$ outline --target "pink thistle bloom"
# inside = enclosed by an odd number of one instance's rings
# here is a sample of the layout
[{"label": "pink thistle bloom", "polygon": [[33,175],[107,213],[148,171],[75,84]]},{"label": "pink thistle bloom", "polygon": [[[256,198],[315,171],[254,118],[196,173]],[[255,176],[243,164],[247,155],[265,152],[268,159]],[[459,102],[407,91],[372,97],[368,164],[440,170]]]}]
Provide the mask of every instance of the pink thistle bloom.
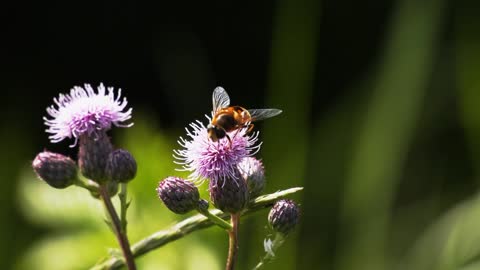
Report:
[{"label": "pink thistle bloom", "polygon": [[89,84],[85,84],[84,88],[77,86],[71,89],[70,94],[60,94],[58,98],[54,98],[55,104],[47,108],[47,112],[51,119],[44,117],[45,124],[48,126],[47,133],[52,133],[49,137],[52,143],[59,142],[66,138],[70,138],[74,137],[76,141],[83,134],[96,137],[99,132],[104,132],[110,129],[112,124],[119,127],[129,127],[134,124],[121,124],[131,118],[132,107],[126,110],[127,102],[126,98],[121,99],[121,89],[118,90],[118,94],[115,98],[114,87],[105,88],[103,84],[100,84],[97,89],[97,94]]},{"label": "pink thistle bloom", "polygon": [[[180,137],[179,144],[184,148],[179,150],[174,150],[174,158],[178,160],[175,163],[182,165],[182,170],[191,172],[190,177],[191,180],[202,180],[209,179],[212,181],[231,179],[235,180],[239,177],[237,165],[246,157],[255,155],[260,149],[261,143],[257,144],[258,138],[258,131],[250,135],[246,134],[246,129],[240,129],[227,134],[231,139],[231,143],[227,138],[223,138],[215,142],[208,138],[208,134],[206,126],[201,122],[197,120],[189,125],[191,129],[186,128],[187,134],[187,139]],[[210,122],[212,120],[207,116]]]}]

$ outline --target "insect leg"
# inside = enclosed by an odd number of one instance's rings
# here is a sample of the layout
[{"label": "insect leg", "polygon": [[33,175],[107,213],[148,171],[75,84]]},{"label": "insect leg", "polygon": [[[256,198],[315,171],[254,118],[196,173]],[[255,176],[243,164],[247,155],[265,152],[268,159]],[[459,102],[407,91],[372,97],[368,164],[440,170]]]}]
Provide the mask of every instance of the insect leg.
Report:
[{"label": "insect leg", "polygon": [[251,123],[245,127],[248,128],[245,134],[245,136],[251,132],[253,130],[254,124]]},{"label": "insect leg", "polygon": [[[234,139],[236,137],[239,132],[241,128],[239,127],[240,128],[236,128],[236,131],[233,137]],[[242,126],[242,128],[243,128],[243,127]]]},{"label": "insect leg", "polygon": [[232,145],[232,140],[228,134],[226,134],[226,138],[229,140],[230,148]]}]

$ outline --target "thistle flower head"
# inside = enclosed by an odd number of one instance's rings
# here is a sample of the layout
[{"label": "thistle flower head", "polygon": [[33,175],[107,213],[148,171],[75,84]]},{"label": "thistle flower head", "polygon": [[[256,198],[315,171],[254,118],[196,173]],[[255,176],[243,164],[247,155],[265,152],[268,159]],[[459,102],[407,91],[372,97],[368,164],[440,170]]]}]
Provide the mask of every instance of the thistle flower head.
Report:
[{"label": "thistle flower head", "polygon": [[60,94],[58,98],[54,98],[55,104],[47,108],[47,113],[51,118],[44,117],[45,123],[48,126],[47,133],[52,133],[49,137],[52,143],[59,142],[66,138],[73,138],[78,139],[81,135],[86,134],[93,137],[99,131],[105,131],[110,129],[112,125],[123,127],[128,127],[133,124],[122,124],[131,118],[132,108],[126,109],[127,103],[126,98],[121,99],[121,90],[119,89],[116,98],[113,87],[105,88],[103,84],[98,85],[97,92],[88,84],[84,84],[84,88],[76,86],[72,89],[69,94]]},{"label": "thistle flower head", "polygon": [[92,180],[98,183],[103,183],[109,181],[106,169],[107,164],[110,154],[113,150],[113,147],[110,141],[110,139],[105,132],[100,132],[102,133],[98,133],[96,139],[83,134],[80,138],[80,142],[78,156],[78,162],[80,170],[83,176]]},{"label": "thistle flower head", "polygon": [[288,235],[295,227],[298,222],[300,214],[299,208],[295,202],[287,199],[283,199],[276,202],[272,208],[269,213],[268,218],[269,223],[274,230],[284,235]]},{"label": "thistle flower head", "polygon": [[77,178],[77,166],[73,160],[68,157],[61,154],[45,151],[38,154],[33,161],[32,166],[37,176],[51,186],[55,188],[62,189],[72,185]]},{"label": "thistle flower head", "polygon": [[109,180],[111,180],[125,183],[131,180],[135,177],[137,170],[137,164],[134,158],[131,153],[126,150],[122,149],[118,149],[111,152],[108,157],[106,164],[106,175]]},{"label": "thistle flower head", "polygon": [[178,177],[168,177],[160,182],[157,188],[157,192],[159,197],[167,207],[169,209],[173,212],[179,214],[184,214],[198,207],[200,196],[197,187],[192,183]]},{"label": "thistle flower head", "polygon": [[210,198],[213,203],[216,207],[224,212],[230,213],[234,214],[239,212],[244,209],[247,205],[249,198],[249,193],[246,181],[233,181],[229,179],[223,179],[221,180],[210,180],[209,184],[209,188]]},{"label": "thistle flower head", "polygon": [[207,129],[202,122],[197,121],[190,124],[191,130],[187,129],[187,139],[181,137],[178,143],[184,148],[179,150],[174,150],[174,156],[177,160],[176,163],[183,166],[182,170],[191,171],[190,179],[197,180],[202,180],[209,179],[215,182],[227,179],[238,179],[237,166],[244,158],[254,155],[259,151],[261,143],[257,145],[258,137],[258,132],[248,135],[245,129],[239,129],[227,134],[231,139],[231,143],[226,137],[215,142],[208,138],[208,134]]},{"label": "thistle flower head", "polygon": [[238,164],[238,168],[242,178],[246,181],[251,198],[254,198],[261,194],[265,186],[265,180],[264,167],[261,161],[253,157],[246,157]]}]

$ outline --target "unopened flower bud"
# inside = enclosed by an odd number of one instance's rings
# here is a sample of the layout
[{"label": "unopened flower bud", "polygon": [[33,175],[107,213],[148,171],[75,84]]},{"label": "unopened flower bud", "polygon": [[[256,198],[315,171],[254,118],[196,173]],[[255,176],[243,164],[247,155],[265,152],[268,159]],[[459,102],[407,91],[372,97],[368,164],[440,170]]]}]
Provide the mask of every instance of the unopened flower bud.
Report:
[{"label": "unopened flower bud", "polygon": [[202,212],[208,211],[209,206],[209,202],[208,201],[204,199],[200,199],[198,202],[197,209],[200,211],[198,212],[204,213]]},{"label": "unopened flower bud", "polygon": [[[119,188],[119,183],[114,181],[108,181],[106,184],[108,195],[111,197],[115,196],[118,192]],[[90,190],[90,193],[94,198],[99,199],[100,199],[100,195],[99,190]]]},{"label": "unopened flower bud", "polygon": [[239,178],[237,179],[224,179],[215,181],[211,180],[209,184],[209,189],[211,201],[213,202],[216,207],[224,212],[235,214],[239,212],[245,208],[248,202],[249,195],[247,185],[244,180]]},{"label": "unopened flower bud", "polygon": [[38,177],[45,181],[46,183],[55,188],[62,189],[72,185],[77,178],[77,166],[73,160],[68,157],[61,154],[45,151],[38,154],[35,158],[32,164],[34,170]]},{"label": "unopened flower bud", "polygon": [[106,133],[102,132],[93,136],[89,136],[85,134],[80,137],[80,144],[79,148],[78,161],[81,173],[86,177],[94,181],[100,183],[105,183],[108,179],[106,175],[106,165],[109,155],[112,151],[112,145]]},{"label": "unopened flower bud", "polygon": [[126,150],[121,149],[117,149],[110,153],[107,161],[106,168],[106,174],[108,179],[111,180],[125,183],[131,180],[135,177],[137,170],[137,164],[133,156]]},{"label": "unopened flower bud", "polygon": [[239,171],[243,179],[247,182],[250,198],[255,198],[261,194],[265,186],[265,178],[264,169],[263,165],[261,161],[253,157],[244,157],[238,165]]},{"label": "unopened flower bud", "polygon": [[288,235],[295,227],[298,222],[300,213],[297,205],[291,200],[284,199],[276,202],[270,211],[268,218],[269,223],[274,230],[283,234],[284,235]]},{"label": "unopened flower bud", "polygon": [[157,188],[157,192],[159,197],[167,207],[169,209],[173,212],[179,214],[184,214],[196,208],[197,208],[200,197],[199,192],[196,186],[191,182],[178,177],[168,177],[160,182]]}]

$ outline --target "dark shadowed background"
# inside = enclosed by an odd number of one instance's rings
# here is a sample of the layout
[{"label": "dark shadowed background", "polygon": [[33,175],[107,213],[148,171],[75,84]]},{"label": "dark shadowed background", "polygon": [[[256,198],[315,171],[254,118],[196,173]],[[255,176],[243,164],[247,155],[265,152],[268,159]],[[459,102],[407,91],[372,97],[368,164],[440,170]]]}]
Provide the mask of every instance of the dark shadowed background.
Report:
[{"label": "dark shadowed background", "polygon": [[[283,109],[284,114],[256,125],[264,142],[260,155],[267,169],[267,192],[303,185],[306,189],[294,197],[302,206],[302,222],[266,269],[420,269],[480,269],[480,202],[478,195],[480,159],[480,10],[475,1],[417,0],[374,1],[286,0],[233,2],[229,1],[173,2],[96,1],[92,4],[68,2],[15,2],[1,9],[0,70],[2,100],[0,174],[2,185],[0,189],[0,263],[3,269],[86,269],[108,253],[108,247],[116,247],[115,240],[103,223],[100,205],[84,191],[74,187],[59,191],[50,189],[34,177],[30,165],[37,152],[47,149],[76,157],[76,150],[68,147],[71,141],[53,144],[48,141],[42,118],[54,97],[76,85],[101,83],[121,89],[134,109],[134,127],[127,129],[115,129],[111,133],[116,145],[131,150],[139,164],[139,175],[130,186],[133,201],[129,216],[130,239],[134,242],[183,218],[169,213],[156,197],[154,189],[159,180],[170,175],[182,175],[174,170],[172,150],[177,148],[176,139],[184,134],[183,128],[210,111],[212,90],[220,84],[227,90],[233,103],[249,107],[274,107]],[[222,269],[227,251],[227,236],[215,227],[191,235],[138,259],[139,269]],[[262,255],[266,229],[266,210],[242,220],[239,269],[251,269]],[[205,185],[200,188],[207,197]]]}]

